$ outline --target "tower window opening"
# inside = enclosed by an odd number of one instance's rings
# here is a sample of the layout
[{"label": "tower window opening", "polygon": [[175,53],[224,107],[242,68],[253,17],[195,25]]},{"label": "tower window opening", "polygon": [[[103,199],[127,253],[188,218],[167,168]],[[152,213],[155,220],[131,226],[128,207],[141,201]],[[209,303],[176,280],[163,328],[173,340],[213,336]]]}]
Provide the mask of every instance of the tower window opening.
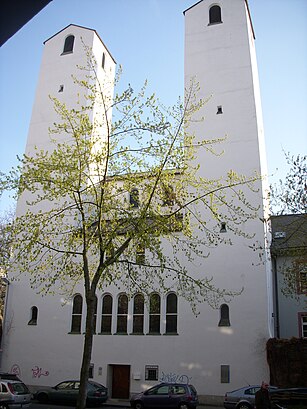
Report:
[{"label": "tower window opening", "polygon": [[222,233],[226,233],[227,232],[226,223],[225,222],[221,222],[220,228],[220,232]]},{"label": "tower window opening", "polygon": [[221,7],[217,5],[213,5],[209,10],[209,24],[213,24],[222,23],[221,16]]},{"label": "tower window opening", "polygon": [[58,93],[59,92],[63,92],[64,90],[64,85],[60,85]]},{"label": "tower window opening", "polygon": [[36,306],[32,306],[31,311],[31,317],[28,323],[28,325],[37,325],[38,313],[38,308]]},{"label": "tower window opening", "polygon": [[105,54],[103,51],[102,58],[102,67],[104,70],[105,66]]},{"label": "tower window opening", "polygon": [[222,106],[217,106],[217,113],[215,114],[223,114],[223,111]]},{"label": "tower window opening", "polygon": [[72,35],[70,35],[66,37],[64,44],[63,52],[62,54],[72,53],[73,52],[74,42],[75,37]]}]

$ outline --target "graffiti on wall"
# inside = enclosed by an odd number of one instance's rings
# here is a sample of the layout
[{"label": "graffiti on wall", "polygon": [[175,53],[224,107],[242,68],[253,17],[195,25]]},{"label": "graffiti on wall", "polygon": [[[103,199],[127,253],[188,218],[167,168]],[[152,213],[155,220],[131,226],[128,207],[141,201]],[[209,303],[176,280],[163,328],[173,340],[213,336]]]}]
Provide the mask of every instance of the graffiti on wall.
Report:
[{"label": "graffiti on wall", "polygon": [[190,377],[184,374],[178,374],[170,372],[168,373],[164,373],[162,370],[162,375],[160,376],[160,380],[161,382],[174,383],[182,383],[187,384],[191,382],[192,377]]},{"label": "graffiti on wall", "polygon": [[21,375],[21,371],[19,365],[15,364],[13,364],[10,371],[11,373],[16,375],[19,376]]},{"label": "graffiti on wall", "polygon": [[49,376],[49,371],[45,371],[41,368],[37,366],[34,366],[32,369],[32,377],[35,378],[40,378],[42,376]]}]

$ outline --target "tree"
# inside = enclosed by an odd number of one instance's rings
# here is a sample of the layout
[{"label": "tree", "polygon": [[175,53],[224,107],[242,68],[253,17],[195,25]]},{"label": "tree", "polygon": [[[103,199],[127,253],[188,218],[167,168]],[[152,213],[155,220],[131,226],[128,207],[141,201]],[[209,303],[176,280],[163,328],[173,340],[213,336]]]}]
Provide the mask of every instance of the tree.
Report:
[{"label": "tree", "polygon": [[[136,94],[131,86],[113,98],[104,92],[107,85],[99,83],[95,70],[96,64],[88,48],[87,80],[74,79],[87,96],[87,105],[72,109],[52,97],[59,120],[50,130],[54,149],[35,151],[34,155],[24,155],[20,161],[19,172],[11,172],[2,183],[8,188],[17,188],[20,202],[27,203],[25,212],[18,215],[12,227],[15,240],[12,260],[20,273],[28,272],[33,289],[42,293],[58,290],[71,295],[76,284],[83,281],[87,309],[78,408],[85,408],[86,389],[92,349],[96,291],[113,283],[133,293],[138,290],[148,293],[154,290],[176,288],[177,293],[189,301],[194,312],[198,302],[207,302],[212,306],[217,306],[221,300],[228,300],[240,292],[217,288],[211,278],[190,274],[182,259],[195,262],[209,256],[208,248],[221,243],[232,244],[219,233],[221,221],[236,235],[251,237],[239,228],[241,224],[256,216],[258,209],[252,206],[244,193],[253,191],[253,183],[259,179],[258,175],[239,175],[231,170],[223,177],[213,180],[198,176],[198,166],[194,160],[198,150],[205,149],[214,153],[214,147],[220,140],[214,139],[195,144],[194,137],[187,132],[188,125],[206,101],[197,101],[197,85],[193,81],[183,103],[179,101],[174,107],[166,108],[152,95],[146,96],[146,85]],[[99,112],[99,119],[92,120],[92,111]]]},{"label": "tree", "polygon": [[272,214],[286,214],[307,213],[307,156],[299,154],[295,156],[293,154],[291,157],[289,152],[285,154],[287,163],[290,167],[284,181],[280,180],[278,184],[271,185],[271,208]]}]

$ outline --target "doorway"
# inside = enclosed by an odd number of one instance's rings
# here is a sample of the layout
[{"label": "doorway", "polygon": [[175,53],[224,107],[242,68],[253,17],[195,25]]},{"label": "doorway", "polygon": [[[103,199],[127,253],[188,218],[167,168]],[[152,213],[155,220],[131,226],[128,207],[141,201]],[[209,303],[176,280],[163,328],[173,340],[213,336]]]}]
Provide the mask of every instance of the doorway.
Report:
[{"label": "doorway", "polygon": [[130,365],[111,365],[112,367],[112,398],[123,399],[129,399],[130,395]]}]

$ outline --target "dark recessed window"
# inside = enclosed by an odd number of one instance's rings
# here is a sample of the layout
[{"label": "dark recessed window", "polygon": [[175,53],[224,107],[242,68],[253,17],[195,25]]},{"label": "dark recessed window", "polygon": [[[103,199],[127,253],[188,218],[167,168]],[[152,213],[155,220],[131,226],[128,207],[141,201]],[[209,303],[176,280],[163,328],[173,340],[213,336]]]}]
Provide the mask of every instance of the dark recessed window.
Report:
[{"label": "dark recessed window", "polygon": [[103,51],[102,58],[102,67],[104,70],[105,66],[105,54]]},{"label": "dark recessed window", "polygon": [[133,316],[133,334],[143,334],[144,332],[144,299],[143,295],[139,294],[138,294],[134,297]]},{"label": "dark recessed window", "polygon": [[145,263],[145,246],[141,244],[138,244],[136,250],[136,263],[141,265]]},{"label": "dark recessed window", "polygon": [[176,294],[172,293],[167,296],[166,303],[166,334],[177,334],[177,298]]},{"label": "dark recessed window", "polygon": [[72,35],[67,36],[64,43],[63,54],[67,53],[71,53],[73,52],[74,42],[75,37]]},{"label": "dark recessed window", "polygon": [[223,233],[227,232],[226,223],[225,222],[221,222],[220,228],[220,232]]},{"label": "dark recessed window", "polygon": [[64,85],[60,85],[58,93],[59,92],[63,92],[64,90]]},{"label": "dark recessed window", "polygon": [[230,381],[230,366],[228,365],[221,365],[221,383],[229,383]]},{"label": "dark recessed window", "polygon": [[213,24],[220,23],[222,22],[221,17],[221,10],[220,6],[216,5],[213,5],[209,10],[209,24]]},{"label": "dark recessed window", "polygon": [[218,326],[230,326],[229,309],[228,305],[226,304],[222,304],[220,308],[220,320]]},{"label": "dark recessed window", "polygon": [[222,106],[217,106],[217,113],[215,114],[223,114]]},{"label": "dark recessed window", "polygon": [[149,311],[150,309],[149,316],[149,334],[160,334],[160,320],[161,302],[160,295],[155,293],[150,295],[150,302]]},{"label": "dark recessed window", "polygon": [[31,309],[31,317],[28,323],[28,325],[37,325],[38,313],[38,308],[36,306],[32,306]]},{"label": "dark recessed window", "polygon": [[145,368],[145,380],[158,381],[158,366],[150,365],[146,365]]},{"label": "dark recessed window", "polygon": [[71,327],[71,333],[81,333],[82,312],[82,308],[83,300],[81,295],[78,294],[74,297],[73,302],[72,318]]},{"label": "dark recessed window", "polygon": [[112,320],[112,304],[113,300],[111,295],[106,295],[103,297],[102,304],[102,308],[101,329],[101,333],[104,334],[111,334]]},{"label": "dark recessed window", "polygon": [[127,295],[123,294],[121,294],[118,299],[117,320],[117,333],[120,334],[127,334],[127,328],[128,308],[128,299]]},{"label": "dark recessed window", "polygon": [[139,193],[138,189],[134,188],[130,193],[130,206],[134,208],[138,208],[139,206]]},{"label": "dark recessed window", "polygon": [[95,364],[91,363],[89,369],[89,378],[92,379],[94,378],[94,365]]}]

